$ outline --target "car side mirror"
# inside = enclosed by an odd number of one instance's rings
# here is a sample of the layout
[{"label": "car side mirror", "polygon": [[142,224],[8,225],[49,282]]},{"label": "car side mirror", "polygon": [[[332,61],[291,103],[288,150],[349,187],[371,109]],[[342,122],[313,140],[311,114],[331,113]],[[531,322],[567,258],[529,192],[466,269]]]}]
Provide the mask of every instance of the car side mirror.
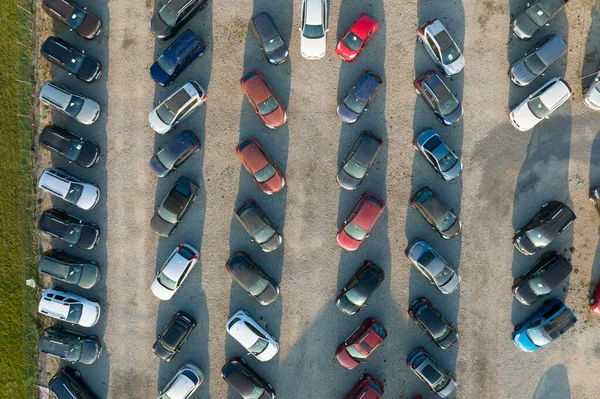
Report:
[{"label": "car side mirror", "polygon": [[82,49],[81,51],[84,55],[85,53],[85,49]]},{"label": "car side mirror", "polygon": [[328,27],[325,31],[326,32],[328,32],[329,31]]},{"label": "car side mirror", "polygon": [[544,26],[550,26],[550,24],[548,23]]},{"label": "car side mirror", "polygon": [[74,30],[71,28],[68,30],[72,32]]},{"label": "car side mirror", "polygon": [[528,3],[527,1],[527,7],[531,6],[530,5],[529,1]]},{"label": "car side mirror", "polygon": [[87,9],[87,7],[82,8],[86,11]]},{"label": "car side mirror", "polygon": [[299,26],[298,30],[301,32],[302,32],[302,30]]}]

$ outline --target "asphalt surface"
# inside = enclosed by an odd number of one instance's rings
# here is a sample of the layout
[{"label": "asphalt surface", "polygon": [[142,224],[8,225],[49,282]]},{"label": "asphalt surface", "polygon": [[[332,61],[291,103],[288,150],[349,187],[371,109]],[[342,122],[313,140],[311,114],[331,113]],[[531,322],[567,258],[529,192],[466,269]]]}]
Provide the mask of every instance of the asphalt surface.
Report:
[{"label": "asphalt surface", "polygon": [[[300,1],[235,0],[209,1],[187,25],[208,44],[206,53],[186,70],[169,89],[155,86],[146,70],[170,42],[155,42],[147,26],[156,4],[151,0],[101,2],[79,1],[104,20],[103,35],[89,43],[56,24],[56,34],[85,49],[104,64],[104,76],[89,86],[55,69],[55,78],[102,103],[103,117],[89,128],[53,114],[54,121],[99,143],[104,153],[100,164],[87,171],[53,157],[52,162],[100,186],[103,197],[95,209],[85,213],[57,201],[52,205],[99,223],[104,237],[92,252],[73,252],[99,261],[104,280],[86,296],[99,298],[103,313],[100,323],[91,330],[105,341],[105,354],[96,365],[79,367],[85,380],[101,398],[152,398],[184,362],[191,361],[201,367],[207,378],[193,397],[236,398],[220,377],[220,369],[231,356],[244,356],[255,370],[273,384],[280,398],[343,398],[364,371],[384,381],[387,398],[436,397],[405,365],[407,355],[422,345],[457,378],[459,398],[594,399],[600,385],[590,374],[600,366],[600,347],[596,338],[600,320],[591,316],[586,306],[590,289],[600,278],[598,227],[600,218],[587,201],[588,186],[600,184],[600,116],[581,104],[581,77],[599,69],[600,6],[589,0],[573,2],[529,43],[510,38],[509,19],[525,8],[525,1],[367,1],[331,1],[327,55],[322,61],[304,61],[299,50]],[[579,217],[550,247],[571,257],[574,271],[563,290],[553,293],[574,310],[580,321],[569,333],[543,351],[520,353],[509,340],[514,326],[535,311],[514,302],[510,292],[513,277],[527,270],[538,258],[517,254],[511,242],[512,232],[524,225],[549,200],[565,201]],[[443,128],[412,87],[414,78],[435,66],[414,34],[418,25],[438,16],[464,51],[467,66],[461,74],[445,81],[466,109],[462,125]],[[574,98],[531,132],[518,132],[508,123],[508,110],[553,76],[565,76],[574,91]],[[195,79],[208,90],[208,102],[172,133],[160,137],[149,128],[147,117],[152,108],[188,79]],[[537,41],[549,33],[560,34],[569,44],[569,53],[527,88],[515,88],[506,75],[507,68]],[[403,257],[407,244],[419,236],[429,241],[462,275],[461,290],[444,297]],[[385,198],[388,206],[368,240],[354,253],[343,251],[334,240],[338,228],[364,190]],[[232,282],[224,266],[229,255],[244,250],[281,284],[281,298],[267,308],[259,305]],[[181,174],[201,185],[199,196],[173,237],[157,239],[148,226],[155,208]],[[264,127],[239,89],[239,78],[252,69],[261,69],[288,111],[288,124],[272,132]],[[258,138],[286,178],[287,188],[274,196],[263,195],[237,160],[234,150],[240,140],[252,136]],[[369,130],[385,140],[369,176],[356,192],[343,192],[334,180],[339,166],[362,130]],[[366,317],[382,320],[390,335],[367,363],[350,372],[342,368],[334,358],[335,349]],[[160,303],[151,293],[150,285],[156,271],[179,242],[187,242],[201,251],[200,261],[172,300]],[[261,365],[224,331],[229,316],[244,308],[280,341],[281,351],[274,359]],[[349,318],[335,308],[334,297],[364,260],[372,260],[386,272],[386,279],[363,311]],[[442,181],[411,146],[413,136],[429,126],[437,130],[465,163],[462,178],[450,183]],[[427,184],[461,217],[464,232],[457,238],[444,242],[408,204],[412,194]],[[435,347],[407,316],[407,305],[425,295],[459,328],[459,346],[443,351]],[[284,244],[273,254],[262,253],[232,215],[236,206],[252,197],[284,236]],[[147,165],[153,153],[184,128],[195,132],[203,149],[171,176],[158,180]],[[382,75],[385,85],[355,125],[341,124],[334,109],[365,68]],[[191,313],[199,323],[180,354],[170,363],[161,363],[150,349],[157,335],[178,309]],[[251,15],[269,10],[291,52],[289,61],[280,66],[270,66],[247,29]],[[354,63],[346,64],[333,53],[336,42],[362,11],[379,21],[381,29]]]}]

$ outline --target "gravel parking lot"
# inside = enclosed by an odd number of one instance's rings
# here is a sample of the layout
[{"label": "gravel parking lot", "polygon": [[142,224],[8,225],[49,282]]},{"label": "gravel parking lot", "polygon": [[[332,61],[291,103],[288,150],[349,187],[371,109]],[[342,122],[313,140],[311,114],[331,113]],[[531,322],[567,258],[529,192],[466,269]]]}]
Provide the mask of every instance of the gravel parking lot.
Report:
[{"label": "gravel parking lot", "polygon": [[[88,128],[54,114],[53,121],[99,143],[104,154],[100,164],[86,171],[53,158],[52,162],[99,186],[103,195],[95,210],[83,214],[59,201],[52,204],[99,223],[104,238],[93,252],[76,254],[98,260],[105,276],[89,296],[99,298],[104,314],[92,331],[104,339],[106,352],[96,365],[79,367],[85,380],[101,398],[152,398],[185,361],[192,361],[203,369],[206,379],[194,398],[236,398],[219,375],[229,357],[244,355],[251,367],[273,384],[280,398],[339,398],[346,394],[364,371],[384,381],[387,398],[435,397],[405,365],[407,354],[422,345],[457,377],[457,398],[593,399],[599,397],[600,384],[591,371],[600,368],[599,319],[591,316],[586,305],[590,289],[600,278],[599,216],[587,201],[588,186],[600,184],[600,116],[581,104],[582,77],[600,68],[600,4],[590,0],[573,1],[530,42],[521,42],[509,35],[509,19],[526,8],[526,0],[486,0],[330,1],[327,57],[317,62],[302,59],[299,48],[300,1],[236,0],[209,1],[187,26],[207,43],[207,51],[169,88],[156,87],[147,69],[170,42],[155,42],[147,26],[156,5],[152,0],[105,1],[79,0],[104,20],[103,35],[89,43],[57,25],[54,32],[98,58],[105,67],[101,80],[88,86],[55,69],[54,77],[103,104],[103,117]],[[509,339],[514,326],[534,311],[517,303],[511,295],[512,278],[530,268],[538,257],[525,257],[513,249],[512,232],[524,224],[549,200],[565,201],[579,217],[549,248],[566,253],[575,268],[565,289],[557,294],[578,315],[579,323],[555,344],[535,353],[520,353]],[[435,65],[414,35],[418,24],[439,17],[466,54],[466,70],[446,82],[465,107],[464,122],[456,127],[442,127],[422,100],[414,94],[413,79]],[[158,181],[147,165],[153,153],[175,135],[158,136],[148,127],[147,114],[176,87],[193,78],[208,90],[208,102],[175,130],[191,129],[202,142],[202,150],[171,176]],[[507,112],[545,81],[563,75],[574,90],[574,98],[531,132],[520,133],[510,125]],[[540,38],[554,32],[569,42],[569,54],[550,68],[542,79],[523,89],[511,84],[505,71]],[[148,225],[154,210],[180,174],[200,183],[200,195],[173,237],[157,239]],[[372,191],[386,200],[388,207],[368,240],[356,252],[344,252],[335,241],[337,230],[363,191]],[[404,258],[404,248],[417,237],[427,239],[462,275],[460,291],[444,297]],[[223,267],[231,253],[245,251],[281,284],[281,299],[263,308],[233,283]],[[256,136],[286,176],[287,188],[274,196],[262,194],[233,152],[241,138]],[[372,171],[357,192],[343,192],[334,180],[339,166],[362,130],[369,130],[385,140]],[[252,69],[261,69],[288,111],[288,124],[272,132],[260,122],[239,87],[239,78]],[[180,241],[200,249],[200,261],[172,301],[159,303],[149,289],[155,272]],[[381,320],[390,335],[368,362],[349,372],[338,365],[334,355],[336,347],[369,315]],[[364,260],[372,260],[386,272],[386,279],[361,314],[348,318],[336,309],[333,298]],[[224,331],[229,316],[242,308],[249,312],[281,343],[278,357],[261,365]],[[429,126],[436,129],[466,165],[462,177],[450,183],[442,181],[411,146],[413,136]],[[408,204],[412,194],[427,184],[462,218],[463,231],[460,237],[444,242]],[[407,315],[408,304],[425,295],[459,328],[459,346],[443,351],[435,347]],[[256,200],[284,237],[284,244],[273,254],[262,253],[233,216],[234,207],[251,198]],[[385,78],[385,85],[356,125],[342,124],[334,109],[365,68]],[[177,310],[188,311],[199,323],[180,354],[170,363],[161,363],[151,350],[157,334]],[[269,10],[290,50],[290,60],[279,67],[269,65],[247,27],[252,14]],[[361,11],[379,21],[381,29],[354,63],[345,64],[334,53],[335,44]]]}]

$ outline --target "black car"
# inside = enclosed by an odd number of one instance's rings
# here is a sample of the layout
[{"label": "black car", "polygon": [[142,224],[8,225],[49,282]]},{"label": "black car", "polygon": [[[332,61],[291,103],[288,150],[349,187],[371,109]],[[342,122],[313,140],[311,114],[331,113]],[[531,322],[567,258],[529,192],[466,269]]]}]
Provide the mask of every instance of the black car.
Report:
[{"label": "black car", "polygon": [[158,336],[156,341],[153,346],[153,350],[156,355],[163,360],[168,362],[179,352],[193,330],[196,326],[196,322],[194,318],[186,313],[179,310],[167,325],[162,333]]},{"label": "black car", "polygon": [[39,136],[39,141],[41,145],[69,160],[69,163],[73,162],[82,167],[89,168],[93,166],[98,162],[100,155],[100,149],[98,145],[72,133],[65,129],[54,125],[50,125],[43,128]]},{"label": "black car", "polygon": [[102,347],[98,339],[93,336],[88,336],[72,331],[64,329],[58,325],[45,329],[39,340],[39,351],[46,354],[57,357],[60,359],[75,363],[92,364],[100,357]]},{"label": "black car", "polygon": [[281,245],[283,238],[277,230],[273,226],[255,200],[248,200],[241,205],[235,212],[235,216],[252,238],[253,241],[259,245],[264,252],[271,252],[275,250]]},{"label": "black car", "polygon": [[48,383],[48,387],[51,393],[58,399],[97,399],[97,396],[95,396],[81,378],[81,374],[80,371],[67,367],[57,372],[50,380]]},{"label": "black car", "polygon": [[200,150],[201,146],[200,142],[192,132],[188,131],[184,131],[161,149],[153,156],[150,162],[150,165],[155,174],[159,177],[163,177],[167,176],[173,172],[194,154]]},{"label": "black car", "polygon": [[414,85],[417,93],[421,96],[428,106],[432,109],[440,123],[449,126],[458,123],[462,119],[463,113],[463,108],[458,100],[435,71],[429,71],[415,80]]},{"label": "black car", "polygon": [[197,193],[200,187],[189,179],[182,176],[177,181],[169,193],[158,207],[154,216],[151,220],[151,227],[159,236],[168,237],[173,233],[189,208],[190,204],[197,198]]},{"label": "black car", "polygon": [[262,305],[268,305],[272,303],[277,299],[279,292],[279,288],[276,282],[267,275],[261,267],[252,260],[250,256],[243,252],[238,252],[230,257],[226,263],[226,270],[230,273],[232,277],[249,295],[253,297]]},{"label": "black car", "polygon": [[385,279],[385,274],[376,264],[366,260],[344,287],[338,295],[336,300],[336,304],[339,310],[346,314],[351,315],[355,314],[361,310],[365,305],[367,301]]},{"label": "black car", "polygon": [[61,210],[51,209],[43,213],[39,219],[38,228],[43,232],[49,235],[60,239],[73,246],[86,250],[90,250],[94,248],[98,242],[100,237],[100,232],[98,224],[86,222],[76,217]]},{"label": "black car", "polygon": [[169,0],[163,4],[159,4],[158,11],[150,20],[150,29],[153,35],[158,39],[167,39],[176,33],[198,10],[200,5],[206,1],[204,0]]},{"label": "black car", "polygon": [[275,392],[273,386],[264,380],[264,379],[248,366],[245,359],[234,357],[227,362],[223,367],[221,371],[221,376],[233,390],[244,398],[271,399],[275,399]]},{"label": "black car", "polygon": [[274,65],[278,65],[286,61],[289,53],[287,48],[280,35],[277,28],[270,15],[266,12],[262,12],[254,17],[251,21],[250,28],[263,50],[268,61]]},{"label": "black car", "polygon": [[534,4],[527,3],[528,8],[520,14],[511,22],[511,26],[513,35],[522,40],[528,40],[543,27],[561,10],[568,1],[569,0],[539,0],[532,3]]},{"label": "black car", "polygon": [[59,249],[54,249],[45,252],[38,262],[38,271],[60,281],[70,284],[76,285],[82,288],[87,289],[92,288],[99,280],[101,275],[100,270],[96,262],[83,260],[83,259],[70,255]]},{"label": "black car", "polygon": [[354,190],[359,186],[367,175],[369,170],[373,163],[382,145],[383,140],[367,131],[363,131],[360,135],[344,162],[344,163],[337,176],[337,181],[341,187],[347,190]]},{"label": "black car", "polygon": [[568,260],[560,253],[556,252],[548,252],[543,255],[540,261],[536,264],[522,276],[515,279],[512,288],[515,298],[525,305],[532,305],[564,282],[572,271],[572,266]]},{"label": "black car", "polygon": [[45,40],[40,50],[43,57],[54,64],[62,68],[79,79],[85,82],[90,83],[98,79],[102,72],[102,67],[99,61],[92,57],[84,54],[84,50],[80,50],[76,48],[69,43],[57,37],[50,37]]},{"label": "black car", "polygon": [[409,315],[416,323],[429,337],[436,345],[442,349],[449,349],[458,339],[458,333],[451,323],[446,320],[436,307],[432,305],[428,299],[424,298],[419,298],[410,306],[408,311]]},{"label": "black car", "polygon": [[361,76],[358,81],[350,90],[342,102],[337,108],[337,115],[346,123],[355,123],[363,112],[367,109],[368,104],[371,102],[378,90],[383,84],[383,80],[376,74],[367,70]]},{"label": "black car", "polygon": [[411,205],[418,210],[428,223],[445,239],[449,239],[459,234],[461,230],[461,222],[454,214],[439,198],[429,187],[424,187],[415,194],[411,201]]},{"label": "black car", "polygon": [[513,244],[523,255],[532,255],[547,246],[565,230],[576,218],[575,213],[566,205],[557,201],[551,201],[542,205],[541,211],[522,228],[514,232]]}]

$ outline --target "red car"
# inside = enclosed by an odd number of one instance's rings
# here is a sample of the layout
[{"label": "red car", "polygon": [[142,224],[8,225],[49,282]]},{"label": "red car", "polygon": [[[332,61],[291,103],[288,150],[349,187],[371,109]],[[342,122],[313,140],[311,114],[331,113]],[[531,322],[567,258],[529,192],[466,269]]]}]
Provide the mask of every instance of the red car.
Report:
[{"label": "red car", "polygon": [[355,251],[367,237],[385,208],[385,201],[371,192],[366,192],[361,197],[341,227],[337,235],[337,241],[340,246],[349,251]]},{"label": "red car", "polygon": [[379,25],[370,17],[365,14],[360,14],[357,19],[346,34],[342,38],[336,47],[336,53],[343,59],[348,62],[353,62],[363,48],[371,39],[379,29]]},{"label": "red car", "polygon": [[358,366],[361,362],[365,362],[368,357],[382,344],[387,335],[387,331],[380,322],[373,318],[368,318],[340,345],[336,351],[336,357],[339,363],[345,368],[351,370]]},{"label": "red car", "polygon": [[344,399],[379,399],[383,396],[384,392],[384,387],[383,383],[378,380],[370,374],[362,374],[357,384],[353,388],[351,392]]},{"label": "red car", "polygon": [[287,120],[286,111],[261,72],[257,70],[253,70],[244,76],[240,81],[241,88],[257,114],[258,114],[264,124],[270,129],[274,129],[284,124]]},{"label": "red car", "polygon": [[599,283],[596,288],[592,298],[590,298],[589,302],[591,311],[595,313],[600,314],[600,283]]},{"label": "red car", "polygon": [[285,185],[285,180],[282,174],[277,168],[257,139],[253,138],[249,138],[239,143],[236,149],[236,155],[242,163],[246,170],[250,173],[261,190],[265,193],[269,195],[273,194],[281,190]]}]

